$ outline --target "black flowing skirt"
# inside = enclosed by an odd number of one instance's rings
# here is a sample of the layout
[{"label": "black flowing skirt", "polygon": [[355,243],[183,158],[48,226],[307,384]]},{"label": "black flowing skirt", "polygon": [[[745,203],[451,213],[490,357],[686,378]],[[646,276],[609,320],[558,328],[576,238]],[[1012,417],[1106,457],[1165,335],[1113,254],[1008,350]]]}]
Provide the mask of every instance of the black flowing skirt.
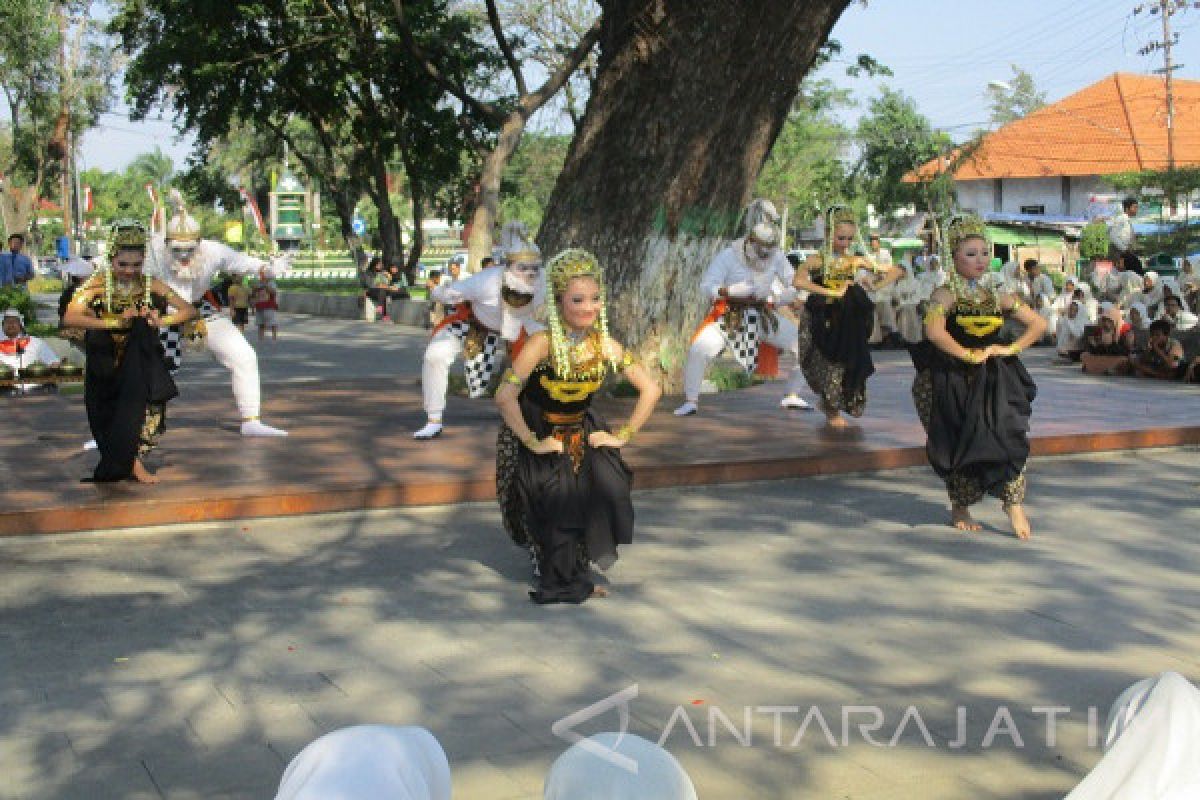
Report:
[{"label": "black flowing skirt", "polygon": [[[595,584],[589,579],[588,560],[606,568],[617,559],[617,545],[632,543],[634,514],[631,496],[632,473],[616,448],[593,448],[585,444],[591,432],[607,430],[604,420],[588,409],[582,423],[584,440],[583,455],[577,471],[569,453],[538,455],[523,446],[519,447],[512,482],[513,499],[533,543],[538,562],[538,587],[529,594],[538,604],[583,602],[591,595]],[[550,436],[551,428],[535,404],[522,400],[522,410],[527,424],[540,437]],[[587,558],[580,558],[581,547]]]},{"label": "black flowing skirt", "polygon": [[971,365],[943,353],[927,340],[911,349],[917,371],[930,370],[932,397],[928,430],[927,454],[932,467],[944,480],[954,473],[976,480],[984,492],[994,493],[1020,475],[1024,469],[1030,450],[1028,436],[1032,407],[1037,391],[1036,385],[1018,356],[991,358],[980,365]]},{"label": "black flowing skirt", "polygon": [[109,331],[89,330],[84,340],[87,354],[84,397],[89,424],[100,454],[100,461],[92,475],[95,482],[119,481],[131,477],[139,446],[148,403],[164,403],[177,395],[178,391],[164,362],[158,331],[150,327],[143,318],[135,318],[127,335],[123,353],[119,354],[117,343]]},{"label": "black flowing skirt", "polygon": [[870,352],[869,340],[874,324],[874,303],[862,288],[857,283],[851,284],[842,298],[834,300],[818,294],[810,294],[806,302],[811,328],[813,345],[827,361],[843,369],[843,393],[850,394],[864,394],[867,380],[875,371]]}]

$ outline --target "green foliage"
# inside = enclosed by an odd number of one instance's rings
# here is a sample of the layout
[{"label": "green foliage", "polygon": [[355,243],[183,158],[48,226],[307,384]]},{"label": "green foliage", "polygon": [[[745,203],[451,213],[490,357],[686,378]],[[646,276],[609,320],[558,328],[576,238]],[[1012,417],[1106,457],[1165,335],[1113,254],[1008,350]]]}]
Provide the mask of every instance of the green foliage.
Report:
[{"label": "green foliage", "polygon": [[993,85],[987,87],[990,109],[990,118],[993,125],[1000,126],[1024,117],[1046,105],[1046,93],[1038,91],[1031,74],[1014,64],[1010,64],[1013,75],[1007,83],[1009,88]]},{"label": "green foliage", "polygon": [[929,197],[922,184],[902,182],[905,175],[951,147],[953,141],[944,133],[935,131],[927,118],[918,111],[914,100],[900,91],[884,87],[879,96],[869,101],[868,112],[858,123],[857,132],[861,153],[856,170],[864,198],[875,206],[877,212],[886,213]]},{"label": "green foliage", "polygon": [[545,207],[563,165],[570,142],[570,136],[526,132],[505,169],[501,184],[501,197],[499,207],[500,223],[518,219],[525,223],[533,233],[540,227]]},{"label": "green foliage", "polygon": [[32,297],[25,289],[14,286],[0,287],[0,311],[15,307],[22,315],[27,328],[36,322],[36,307]]},{"label": "green foliage", "polygon": [[787,206],[804,219],[815,213],[833,199],[848,199],[851,193],[843,157],[851,142],[853,133],[837,119],[836,110],[852,105],[847,91],[835,88],[831,81],[821,80],[804,84],[759,175],[755,188],[755,195],[772,199],[780,208]]},{"label": "green foliage", "polygon": [[1102,259],[1107,256],[1109,248],[1108,228],[1103,220],[1094,220],[1082,229],[1079,249],[1081,257],[1090,260]]},{"label": "green foliage", "polygon": [[709,371],[707,378],[719,391],[729,391],[747,388],[764,382],[764,379],[747,372],[738,365],[716,364]]}]

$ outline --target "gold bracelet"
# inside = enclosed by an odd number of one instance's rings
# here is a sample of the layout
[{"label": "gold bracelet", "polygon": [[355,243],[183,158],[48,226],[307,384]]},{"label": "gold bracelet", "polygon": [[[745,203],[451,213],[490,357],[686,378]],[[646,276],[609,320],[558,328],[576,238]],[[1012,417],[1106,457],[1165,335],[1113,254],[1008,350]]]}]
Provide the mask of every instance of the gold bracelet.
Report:
[{"label": "gold bracelet", "polygon": [[934,303],[929,305],[923,318],[923,323],[928,324],[934,319],[944,319],[946,312],[943,305]]},{"label": "gold bracelet", "polygon": [[524,381],[509,368],[502,374],[501,381],[504,383],[511,384],[521,388],[524,384]]},{"label": "gold bracelet", "polygon": [[1014,342],[1009,346],[1008,351],[1008,356],[1016,356],[1021,353],[1023,349],[1018,343]]},{"label": "gold bracelet", "polygon": [[633,439],[637,431],[627,424],[620,427],[616,435],[621,439],[628,443]]},{"label": "gold bracelet", "polygon": [[977,349],[968,349],[962,360],[968,363],[977,365],[981,363],[982,359]]},{"label": "gold bracelet", "polygon": [[522,440],[522,442],[527,449],[533,450],[541,440],[535,433],[531,432],[529,436]]}]

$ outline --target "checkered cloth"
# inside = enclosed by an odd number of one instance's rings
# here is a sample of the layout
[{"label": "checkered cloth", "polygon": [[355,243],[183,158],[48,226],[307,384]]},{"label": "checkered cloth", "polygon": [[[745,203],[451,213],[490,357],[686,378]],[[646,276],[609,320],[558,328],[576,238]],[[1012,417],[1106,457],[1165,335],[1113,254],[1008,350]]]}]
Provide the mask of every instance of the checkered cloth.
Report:
[{"label": "checkered cloth", "polygon": [[[181,325],[173,325],[160,329],[160,339],[167,368],[173,373],[177,372],[182,364],[184,346],[182,329]],[[197,304],[202,318],[207,319],[220,316],[220,311],[206,299]]]},{"label": "checkered cloth", "polygon": [[[495,332],[488,332],[484,338],[479,353],[469,359],[464,355],[464,369],[468,390],[468,396],[472,398],[486,397],[488,387],[500,359],[501,345],[501,336]],[[469,321],[460,321],[451,324],[448,329],[461,339],[465,339],[472,328]]]},{"label": "checkered cloth", "polygon": [[721,317],[717,323],[736,361],[748,372],[752,372],[756,369],[759,349],[761,315],[758,309],[749,306],[741,312],[742,323],[737,329],[730,331],[726,316]]}]

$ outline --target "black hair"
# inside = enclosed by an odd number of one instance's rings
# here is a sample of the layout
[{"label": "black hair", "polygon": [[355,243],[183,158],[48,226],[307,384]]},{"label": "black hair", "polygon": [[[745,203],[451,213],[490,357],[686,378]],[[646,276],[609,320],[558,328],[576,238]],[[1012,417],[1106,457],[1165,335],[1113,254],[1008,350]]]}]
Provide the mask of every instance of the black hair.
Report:
[{"label": "black hair", "polygon": [[26,242],[25,238],[23,234],[18,232],[16,232],[9,235],[6,241],[11,242],[11,240],[15,238],[19,240],[22,245]]},{"label": "black hair", "polygon": [[431,270],[428,275],[429,279],[435,280],[439,280],[442,275],[441,270]]},{"label": "black hair", "polygon": [[1023,265],[1024,269],[1027,271],[1040,266],[1040,263],[1037,259],[1031,258],[1025,261]]},{"label": "black hair", "polygon": [[1137,197],[1129,196],[1124,198],[1122,202],[1122,206],[1123,210],[1127,212],[1130,208],[1138,204]]},{"label": "black hair", "polygon": [[1159,319],[1152,322],[1149,327],[1149,331],[1153,333],[1161,333],[1169,336],[1172,326],[1170,321],[1163,319]]},{"label": "black hair", "polygon": [[494,257],[489,256],[484,256],[480,263],[481,268],[485,268],[495,263]]},{"label": "black hair", "polygon": [[383,258],[380,256],[375,256],[370,259],[368,266],[368,270],[374,270],[378,266],[383,265]]}]

